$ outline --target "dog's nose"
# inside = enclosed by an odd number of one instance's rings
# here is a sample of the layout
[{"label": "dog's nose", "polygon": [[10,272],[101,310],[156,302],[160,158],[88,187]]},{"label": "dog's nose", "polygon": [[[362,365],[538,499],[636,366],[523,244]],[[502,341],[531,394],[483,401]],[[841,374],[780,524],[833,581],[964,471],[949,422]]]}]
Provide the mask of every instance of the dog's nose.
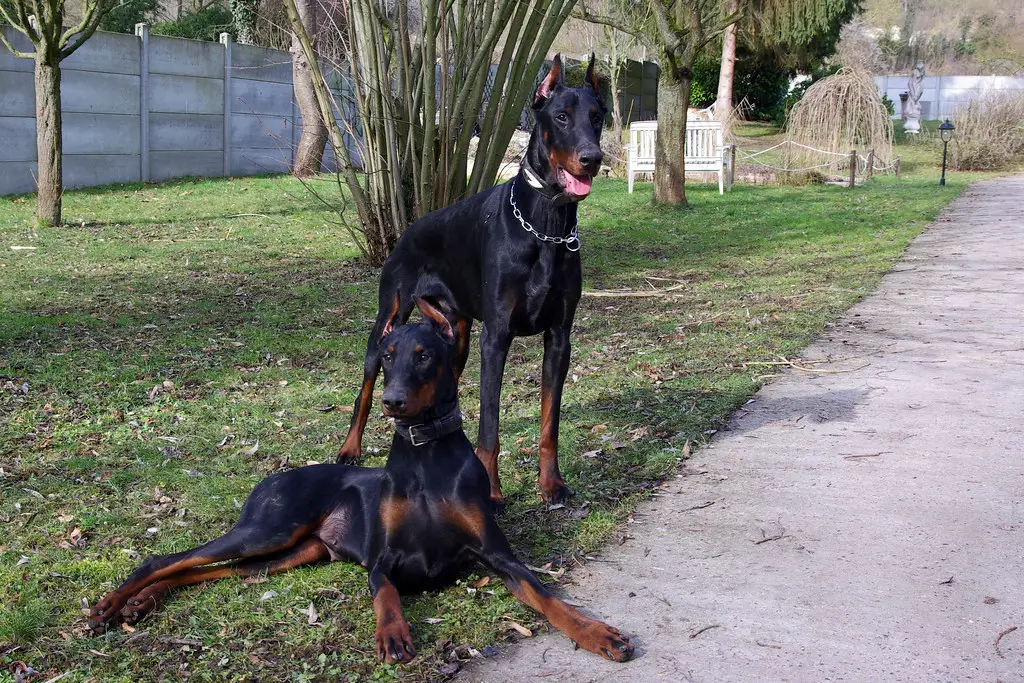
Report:
[{"label": "dog's nose", "polygon": [[404,410],[406,403],[404,397],[390,396],[382,396],[382,403],[386,411],[391,412],[400,412]]},{"label": "dog's nose", "polygon": [[582,166],[592,168],[600,165],[603,159],[603,154],[601,150],[596,148],[581,152],[579,156],[579,161]]}]

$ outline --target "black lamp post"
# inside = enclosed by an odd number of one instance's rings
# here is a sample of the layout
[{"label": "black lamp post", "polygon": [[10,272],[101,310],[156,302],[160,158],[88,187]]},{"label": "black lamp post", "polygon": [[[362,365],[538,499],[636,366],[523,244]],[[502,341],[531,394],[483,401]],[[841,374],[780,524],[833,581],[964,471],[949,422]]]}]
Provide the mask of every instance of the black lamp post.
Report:
[{"label": "black lamp post", "polygon": [[952,139],[955,127],[948,118],[938,128],[944,144],[943,154],[942,173],[940,181],[940,186],[944,186],[947,162],[947,154],[948,142]]}]

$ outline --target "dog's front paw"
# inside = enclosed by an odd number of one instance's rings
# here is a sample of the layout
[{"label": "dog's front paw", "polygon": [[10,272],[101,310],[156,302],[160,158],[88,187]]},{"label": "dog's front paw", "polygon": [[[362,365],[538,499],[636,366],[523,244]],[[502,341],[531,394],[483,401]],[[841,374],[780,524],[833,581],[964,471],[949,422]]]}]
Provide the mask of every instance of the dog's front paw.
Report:
[{"label": "dog's front paw", "polygon": [[563,505],[567,503],[572,493],[561,477],[557,477],[546,481],[541,481],[541,496],[545,503],[550,506],[559,504]]},{"label": "dog's front paw", "polygon": [[362,457],[360,450],[354,450],[346,446],[342,446],[337,455],[336,460],[338,464],[353,465],[357,465]]},{"label": "dog's front paw", "polygon": [[90,614],[87,620],[87,625],[93,635],[100,635],[119,623],[121,618],[119,611],[123,603],[123,598],[115,591],[110,593],[90,608]]},{"label": "dog's front paw", "polygon": [[120,612],[121,617],[125,623],[132,625],[136,623],[158,607],[169,592],[169,588],[166,583],[160,582],[148,586],[128,600]]},{"label": "dog's front paw", "polygon": [[386,624],[378,626],[375,632],[375,640],[378,659],[392,664],[411,661],[416,655],[416,651],[413,645],[408,624],[404,618],[396,618]]},{"label": "dog's front paw", "polygon": [[593,621],[585,627],[576,642],[581,647],[616,662],[625,662],[630,660],[634,653],[634,647],[628,638],[613,627],[598,621]]}]

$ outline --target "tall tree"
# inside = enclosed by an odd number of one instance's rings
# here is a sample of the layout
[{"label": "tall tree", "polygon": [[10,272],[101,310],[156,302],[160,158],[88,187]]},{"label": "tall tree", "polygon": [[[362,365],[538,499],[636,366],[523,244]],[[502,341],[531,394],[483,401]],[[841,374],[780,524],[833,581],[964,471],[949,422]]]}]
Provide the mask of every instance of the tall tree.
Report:
[{"label": "tall tree", "polygon": [[[719,81],[715,106],[715,118],[723,122],[727,122],[731,116],[733,105],[733,84],[735,71],[737,28],[737,23],[727,26],[723,35],[723,44],[722,57],[720,65]],[[729,13],[738,13],[740,9],[740,0],[727,0]]]},{"label": "tall tree", "polygon": [[606,15],[582,3],[577,16],[585,20],[610,26],[633,36],[660,57],[661,67],[658,86],[658,132],[655,150],[654,201],[686,205],[684,156],[686,123],[692,82],[692,67],[697,56],[706,45],[717,38],[741,16],[739,12],[730,13],[718,0],[617,0]]},{"label": "tall tree", "polygon": [[726,31],[723,40],[721,67],[715,110],[718,120],[726,121],[731,114],[734,103],[733,88],[738,32],[747,46],[760,53],[772,53],[788,68],[809,68],[812,63],[833,52],[842,27],[861,9],[861,0],[742,0],[742,8],[740,0],[727,0],[730,11],[744,10],[743,19]]},{"label": "tall tree", "polygon": [[[302,128],[301,135],[295,155],[295,162],[292,171],[295,176],[301,178],[308,177],[320,172],[324,153],[329,136],[326,122],[321,114],[313,81],[314,74],[299,37],[293,31],[291,48],[293,72],[293,91],[302,116]],[[295,0],[296,11],[315,54],[317,54],[317,37],[319,33],[319,0]]]},{"label": "tall tree", "polygon": [[34,49],[33,53],[17,50],[1,30],[0,41],[15,57],[34,60],[35,108],[38,171],[37,180],[37,220],[42,225],[60,225],[62,221],[62,198],[63,188],[61,106],[61,73],[60,62],[72,54],[93,35],[111,4],[111,0],[82,0],[81,19],[77,24],[65,29],[63,24],[65,0],[11,0],[7,3],[0,3],[0,18],[29,39]]},{"label": "tall tree", "polygon": [[[295,0],[284,0],[290,23],[312,70],[312,85],[340,167],[340,178],[359,218],[355,224],[342,213],[342,220],[370,263],[381,264],[407,224],[419,216],[492,185],[549,47],[577,1],[571,0],[339,0],[346,22],[345,61],[352,78],[351,95],[358,117],[360,176],[346,143],[346,133],[357,133],[356,121],[345,131],[338,124],[333,99],[320,71],[313,41],[303,24]],[[469,170],[472,137],[478,137],[476,156]]]}]

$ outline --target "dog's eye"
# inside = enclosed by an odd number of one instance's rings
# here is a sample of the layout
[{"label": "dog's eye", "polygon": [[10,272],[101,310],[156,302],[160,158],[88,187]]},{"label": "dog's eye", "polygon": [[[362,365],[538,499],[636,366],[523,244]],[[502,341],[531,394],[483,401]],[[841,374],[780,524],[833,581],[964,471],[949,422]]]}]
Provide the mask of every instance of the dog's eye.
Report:
[{"label": "dog's eye", "polygon": [[382,361],[390,363],[392,359],[392,354],[388,353],[384,353],[382,357]]},{"label": "dog's eye", "polygon": [[596,113],[591,116],[591,121],[594,126],[602,125],[603,121],[603,117],[599,114]]},{"label": "dog's eye", "polygon": [[566,113],[560,113],[555,116],[556,120],[561,123],[567,123],[569,119]]},{"label": "dog's eye", "polygon": [[430,354],[425,352],[420,354],[418,358],[419,362],[428,362],[430,359]]}]

